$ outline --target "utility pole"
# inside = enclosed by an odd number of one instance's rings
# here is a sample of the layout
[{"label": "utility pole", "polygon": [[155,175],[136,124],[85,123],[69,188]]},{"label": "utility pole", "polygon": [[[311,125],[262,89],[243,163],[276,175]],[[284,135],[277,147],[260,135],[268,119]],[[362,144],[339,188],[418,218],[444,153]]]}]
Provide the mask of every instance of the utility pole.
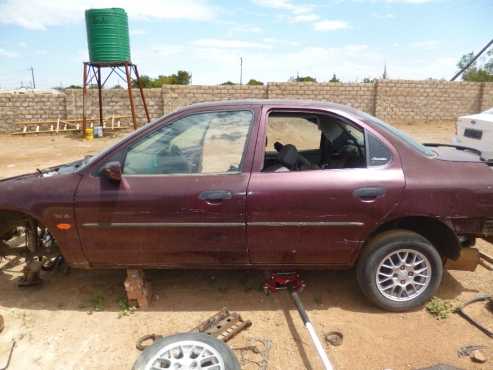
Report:
[{"label": "utility pole", "polygon": [[34,74],[34,70],[32,66],[29,69],[31,70],[32,80],[32,84],[34,90],[36,87]]},{"label": "utility pole", "polygon": [[244,58],[240,57],[240,85],[242,85],[243,69],[243,59]]}]

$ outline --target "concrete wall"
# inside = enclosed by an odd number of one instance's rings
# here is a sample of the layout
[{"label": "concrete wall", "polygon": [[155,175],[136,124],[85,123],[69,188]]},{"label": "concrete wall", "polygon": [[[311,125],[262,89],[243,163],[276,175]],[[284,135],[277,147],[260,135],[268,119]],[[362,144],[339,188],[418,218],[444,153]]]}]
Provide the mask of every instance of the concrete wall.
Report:
[{"label": "concrete wall", "polygon": [[[144,90],[151,117],[156,118],[182,107],[196,102],[229,99],[259,98],[274,99],[299,99],[329,101],[345,104],[372,114],[391,123],[409,123],[435,121],[452,121],[461,115],[475,113],[493,106],[493,83],[430,81],[382,80],[372,83],[272,83],[262,86],[190,86],[166,85],[161,88]],[[82,117],[82,90],[67,90],[62,93],[15,92],[0,92],[0,132],[14,131],[15,121]],[[103,91],[104,114],[130,115],[127,91],[122,89],[112,89]],[[88,96],[87,111],[90,117],[98,117],[97,90],[90,89]],[[134,90],[137,112],[140,124],[144,122],[144,113],[138,92]]]}]

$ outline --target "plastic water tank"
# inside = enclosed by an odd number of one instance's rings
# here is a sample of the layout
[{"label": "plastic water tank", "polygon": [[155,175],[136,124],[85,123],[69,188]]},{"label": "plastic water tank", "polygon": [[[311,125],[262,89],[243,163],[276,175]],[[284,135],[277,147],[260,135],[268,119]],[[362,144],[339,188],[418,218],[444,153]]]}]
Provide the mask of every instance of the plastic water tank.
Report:
[{"label": "plastic water tank", "polygon": [[97,63],[131,62],[130,53],[128,21],[128,17],[124,9],[120,8],[107,8],[105,9],[88,9],[85,13],[88,46],[89,50],[90,62]]}]

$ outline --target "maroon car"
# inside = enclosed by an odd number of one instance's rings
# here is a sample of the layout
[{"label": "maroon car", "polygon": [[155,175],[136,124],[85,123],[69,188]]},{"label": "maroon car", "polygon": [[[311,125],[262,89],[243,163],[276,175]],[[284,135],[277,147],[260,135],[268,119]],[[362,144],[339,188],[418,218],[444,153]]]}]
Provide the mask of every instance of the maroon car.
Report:
[{"label": "maroon car", "polygon": [[196,104],[177,111],[142,128],[99,155],[76,162],[0,181],[0,232],[3,254],[21,253],[9,241],[23,229],[29,242],[21,249],[31,265],[48,267],[60,254],[70,266],[80,268],[249,268],[271,270],[317,269],[347,269],[357,265],[357,278],[364,294],[377,305],[394,312],[420,306],[435,292],[441,281],[444,261],[460,259],[465,249],[471,250],[477,237],[493,240],[493,171],[475,150],[456,146],[422,145],[393,127],[369,115],[341,105],[298,101],[246,100]]}]

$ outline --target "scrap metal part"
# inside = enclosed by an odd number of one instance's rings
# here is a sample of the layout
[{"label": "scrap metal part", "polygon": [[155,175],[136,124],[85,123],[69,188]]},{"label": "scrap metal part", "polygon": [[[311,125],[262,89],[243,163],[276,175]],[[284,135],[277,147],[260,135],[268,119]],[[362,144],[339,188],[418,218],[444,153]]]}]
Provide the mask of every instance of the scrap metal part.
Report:
[{"label": "scrap metal part", "polygon": [[467,313],[465,312],[465,308],[471,304],[484,301],[487,301],[489,305],[493,305],[493,301],[492,296],[488,295],[480,295],[466,302],[461,306],[456,309],[456,312],[470,323],[479,329],[484,333],[493,339],[493,331],[486,327],[482,324],[473,318]]},{"label": "scrap metal part", "polygon": [[[192,333],[205,333],[223,342],[227,342],[239,333],[252,325],[252,321],[248,320],[244,321],[238,313],[234,312],[230,312],[227,308],[223,308],[223,309],[201,323],[190,331]],[[149,334],[139,338],[136,343],[136,348],[141,351],[142,351],[158,339],[162,337],[162,335],[154,334]],[[148,344],[144,344],[147,342],[151,342]]]},{"label": "scrap metal part", "polygon": [[14,340],[12,340],[12,342],[8,357],[6,363],[3,367],[0,367],[0,370],[5,370],[9,367],[11,360],[14,348],[16,344],[16,341]]},{"label": "scrap metal part", "polygon": [[227,342],[243,330],[251,326],[252,322],[249,320],[244,321],[240,315],[235,312],[231,313],[225,307],[223,309],[191,330],[191,332],[202,332],[212,336],[224,342]]},{"label": "scrap metal part", "polygon": [[[258,370],[267,370],[268,368],[270,351],[272,347],[272,341],[269,339],[255,337],[247,338],[247,345],[242,347],[233,347],[232,350],[240,352],[240,362],[243,367],[250,363],[253,363],[258,366]],[[253,356],[249,355],[249,353],[253,353]],[[260,359],[256,360],[258,356]],[[256,357],[254,359],[250,357]]]}]

